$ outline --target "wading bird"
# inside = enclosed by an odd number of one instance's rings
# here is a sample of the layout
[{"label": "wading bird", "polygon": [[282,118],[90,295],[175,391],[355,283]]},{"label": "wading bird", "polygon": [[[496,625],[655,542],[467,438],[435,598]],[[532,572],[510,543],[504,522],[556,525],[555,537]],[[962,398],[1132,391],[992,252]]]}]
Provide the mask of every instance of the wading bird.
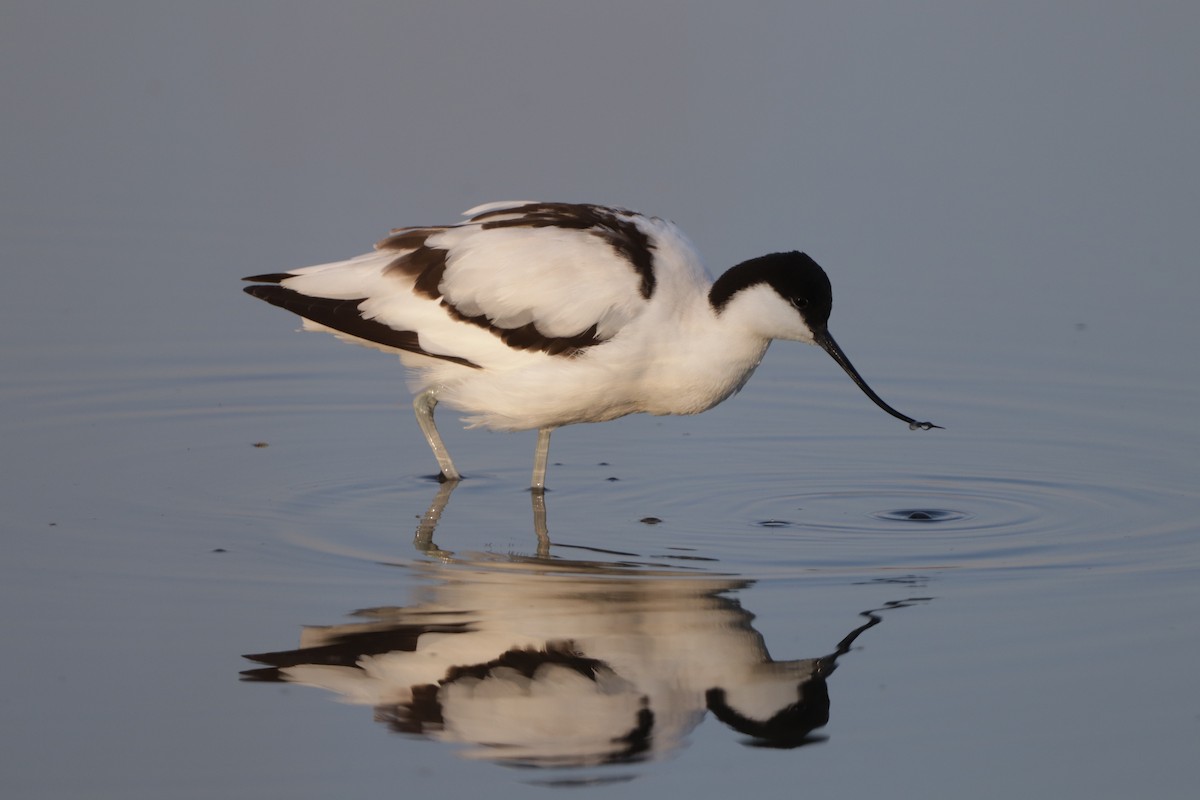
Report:
[{"label": "wading bird", "polygon": [[532,484],[535,491],[544,488],[550,436],[555,428],[575,423],[608,421],[632,413],[691,415],[715,406],[742,388],[775,338],[803,342],[824,348],[876,405],[916,429],[941,427],[903,415],[884,402],[864,381],[827,330],[832,288],[823,269],[804,252],[773,253],[738,264],[713,281],[686,236],[671,222],[622,209],[587,204],[506,202],[475,207],[460,224],[396,229],[370,253],[345,261],[250,277],[245,292],[303,317],[305,329],[330,332],[348,341],[396,354],[411,371],[416,418],[447,481],[461,479],[435,425],[434,410],[440,402],[467,413],[468,426],[507,431],[538,429]]}]

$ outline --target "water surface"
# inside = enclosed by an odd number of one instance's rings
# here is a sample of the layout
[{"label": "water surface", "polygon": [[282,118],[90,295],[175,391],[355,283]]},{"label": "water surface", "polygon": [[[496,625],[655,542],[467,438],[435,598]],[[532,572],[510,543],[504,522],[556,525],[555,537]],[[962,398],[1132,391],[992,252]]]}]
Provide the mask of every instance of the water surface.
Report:
[{"label": "water surface", "polygon": [[[14,13],[4,88],[13,122],[5,138],[0,355],[5,686],[0,787],[11,797],[518,796],[576,787],[602,796],[1191,797],[1200,781],[1195,667],[1200,661],[1200,378],[1193,234],[1197,208],[1194,11],[1091,11],[1087,19],[1043,8],[854,11],[612,8],[547,13],[539,4],[394,10],[372,5],[185,9],[67,3]],[[832,332],[889,404],[947,429],[914,432],[877,410],[818,349],[777,343],[742,394],[699,418],[633,418],[556,432],[544,508],[526,490],[535,435],[461,431],[444,410],[446,442],[468,478],[450,494],[437,483],[395,360],[310,333],[240,292],[239,277],[357,254],[394,225],[442,222],[476,203],[516,196],[618,203],[673,217],[691,233],[714,269],[771,250],[804,247],[829,269],[835,292]]]}]

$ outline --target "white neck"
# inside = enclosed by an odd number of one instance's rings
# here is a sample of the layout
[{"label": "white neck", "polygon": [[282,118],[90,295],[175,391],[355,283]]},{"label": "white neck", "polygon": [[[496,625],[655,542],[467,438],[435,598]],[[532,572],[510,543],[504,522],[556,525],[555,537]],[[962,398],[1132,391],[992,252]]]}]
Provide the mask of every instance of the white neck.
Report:
[{"label": "white neck", "polygon": [[746,290],[733,297],[719,315],[706,298],[684,313],[676,313],[662,331],[670,331],[657,337],[657,347],[647,354],[648,366],[640,386],[646,413],[655,414],[687,414],[703,412],[721,402],[740,389],[749,378],[764,356],[772,337],[764,335],[760,304],[741,295],[758,294],[753,290]]}]

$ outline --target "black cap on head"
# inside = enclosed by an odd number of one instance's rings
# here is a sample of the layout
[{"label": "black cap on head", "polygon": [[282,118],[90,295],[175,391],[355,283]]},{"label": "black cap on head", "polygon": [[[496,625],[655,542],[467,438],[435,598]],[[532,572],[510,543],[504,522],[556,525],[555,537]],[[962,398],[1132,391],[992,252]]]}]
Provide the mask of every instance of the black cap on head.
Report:
[{"label": "black cap on head", "polygon": [[747,261],[723,274],[713,285],[709,294],[711,304],[719,313],[734,294],[742,289],[762,283],[768,284],[782,297],[790,302],[801,314],[811,330],[816,334],[826,328],[832,305],[832,292],[829,280],[823,269],[807,254],[796,251],[767,254]]}]

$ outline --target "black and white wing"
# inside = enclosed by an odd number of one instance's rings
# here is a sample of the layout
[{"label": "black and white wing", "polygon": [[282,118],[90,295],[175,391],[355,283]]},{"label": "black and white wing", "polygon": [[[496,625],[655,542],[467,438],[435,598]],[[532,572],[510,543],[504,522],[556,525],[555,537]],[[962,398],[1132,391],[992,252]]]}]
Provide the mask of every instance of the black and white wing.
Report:
[{"label": "black and white wing", "polygon": [[457,225],[398,229],[377,244],[375,252],[342,262],[246,278],[262,285],[246,287],[248,293],[298,314],[318,328],[327,329],[364,345],[427,356],[468,366],[484,366],[515,352],[573,356],[612,338],[641,314],[654,296],[666,269],[694,273],[694,280],[704,281],[699,261],[685,237],[671,223],[619,209],[583,204],[547,203],[495,203],[470,210],[467,221]]}]

